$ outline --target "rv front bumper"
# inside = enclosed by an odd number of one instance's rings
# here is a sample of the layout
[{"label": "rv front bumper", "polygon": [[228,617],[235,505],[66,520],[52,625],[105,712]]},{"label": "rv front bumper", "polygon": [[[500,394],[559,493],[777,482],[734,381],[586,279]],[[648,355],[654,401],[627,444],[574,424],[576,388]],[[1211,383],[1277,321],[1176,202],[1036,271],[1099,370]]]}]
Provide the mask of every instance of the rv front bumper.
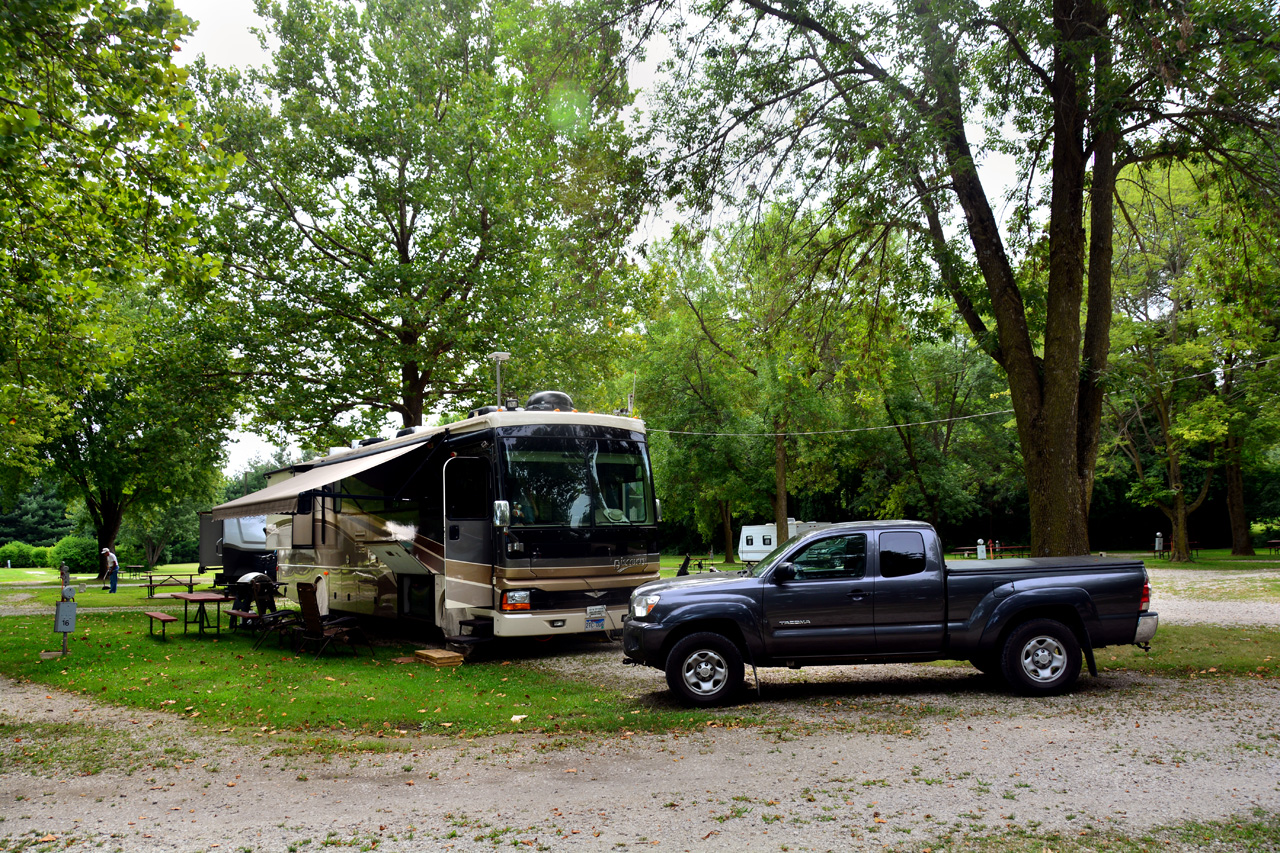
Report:
[{"label": "rv front bumper", "polygon": [[511,637],[532,637],[567,634],[587,634],[621,630],[626,606],[607,607],[600,615],[579,609],[573,610],[505,612],[501,611],[487,611],[482,614],[493,617],[494,636]]}]

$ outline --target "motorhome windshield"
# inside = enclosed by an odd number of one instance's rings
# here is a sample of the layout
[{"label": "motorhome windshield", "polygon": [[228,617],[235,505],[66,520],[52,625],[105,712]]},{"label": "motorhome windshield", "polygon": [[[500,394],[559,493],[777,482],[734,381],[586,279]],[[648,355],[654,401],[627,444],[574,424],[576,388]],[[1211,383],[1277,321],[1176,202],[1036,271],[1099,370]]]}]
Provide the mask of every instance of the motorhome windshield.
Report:
[{"label": "motorhome windshield", "polygon": [[648,461],[643,444],[632,440],[581,438],[524,437],[503,439],[506,499],[510,502],[512,526],[566,526],[570,527],[623,526],[654,523]]}]

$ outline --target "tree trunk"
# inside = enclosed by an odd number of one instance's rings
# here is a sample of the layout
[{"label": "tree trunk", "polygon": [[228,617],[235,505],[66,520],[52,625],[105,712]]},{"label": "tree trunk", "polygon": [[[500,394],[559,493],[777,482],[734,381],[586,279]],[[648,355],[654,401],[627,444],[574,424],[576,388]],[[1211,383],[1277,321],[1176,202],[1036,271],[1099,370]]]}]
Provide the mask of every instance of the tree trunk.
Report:
[{"label": "tree trunk", "polygon": [[721,515],[724,540],[724,563],[729,564],[735,564],[735,546],[732,528],[730,506],[728,501],[719,501],[719,507]]},{"label": "tree trunk", "polygon": [[1242,440],[1234,436],[1227,436],[1224,449],[1226,458],[1224,469],[1226,481],[1226,498],[1232,542],[1232,556],[1254,556],[1250,524],[1245,505],[1242,467],[1240,459]]},{"label": "tree trunk", "polygon": [[773,501],[776,535],[775,545],[786,541],[790,536],[788,521],[789,513],[787,495],[787,463],[785,439],[785,425],[778,419],[774,419],[775,441],[775,492]]},{"label": "tree trunk", "polygon": [[[1096,427],[1101,397],[1081,400],[1082,387],[1094,387],[1108,341],[1110,314],[1110,270],[1101,268],[1111,246],[1100,246],[1095,257],[1095,273],[1083,334],[1081,328],[1086,250],[1084,190],[1089,173],[1084,131],[1091,93],[1086,81],[1090,63],[1109,64],[1110,58],[1080,49],[1106,27],[1107,13],[1089,1],[1053,0],[1053,23],[1061,38],[1054,51],[1051,79],[1044,83],[1053,101],[1052,168],[1044,341],[1042,349],[1033,341],[1023,296],[1003,242],[1000,227],[977,172],[965,128],[967,114],[959,83],[958,58],[950,45],[928,57],[938,96],[934,119],[942,133],[954,195],[965,214],[967,231],[986,288],[995,322],[994,336],[958,282],[949,283],[961,314],[978,342],[1003,369],[1008,376],[1028,490],[1033,554],[1043,556],[1088,554],[1089,546],[1087,512],[1097,449]],[[1100,194],[1113,180],[1109,141],[1103,156]],[[1091,227],[1110,229],[1110,208],[1099,212]]]}]

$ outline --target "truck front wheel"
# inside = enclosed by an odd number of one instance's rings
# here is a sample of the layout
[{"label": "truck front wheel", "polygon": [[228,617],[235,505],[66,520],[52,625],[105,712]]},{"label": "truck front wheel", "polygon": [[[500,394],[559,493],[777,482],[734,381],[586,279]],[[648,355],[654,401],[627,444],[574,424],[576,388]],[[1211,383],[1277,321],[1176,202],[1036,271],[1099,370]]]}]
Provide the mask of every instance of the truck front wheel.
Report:
[{"label": "truck front wheel", "polygon": [[1064,692],[1074,684],[1080,672],[1082,659],[1081,648],[1073,632],[1065,625],[1052,619],[1032,619],[1020,625],[1010,633],[1003,650],[1002,668],[1005,678],[1016,691],[1028,695],[1056,695]]},{"label": "truck front wheel", "polygon": [[667,659],[665,672],[669,688],[688,703],[699,706],[712,706],[725,703],[737,693],[743,683],[744,669],[741,654],[733,642],[722,635],[710,632],[694,633],[676,643]]}]

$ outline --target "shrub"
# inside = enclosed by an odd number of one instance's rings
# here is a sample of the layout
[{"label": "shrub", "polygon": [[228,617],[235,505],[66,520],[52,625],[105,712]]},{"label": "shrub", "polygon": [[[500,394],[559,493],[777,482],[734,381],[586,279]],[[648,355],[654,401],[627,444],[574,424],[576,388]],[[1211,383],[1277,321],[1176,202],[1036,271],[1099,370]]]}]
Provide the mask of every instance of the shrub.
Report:
[{"label": "shrub", "polygon": [[46,547],[37,546],[32,548],[32,556],[33,566],[38,567],[50,567],[49,558],[49,553],[50,549]]},{"label": "shrub", "polygon": [[56,568],[62,560],[66,561],[71,571],[75,573],[91,573],[96,575],[99,570],[99,556],[96,540],[88,537],[74,536],[67,536],[60,540],[50,551],[51,562]]},{"label": "shrub", "polygon": [[0,567],[8,565],[14,568],[29,568],[36,567],[33,556],[34,548],[26,543],[15,541],[11,541],[0,547]]}]

